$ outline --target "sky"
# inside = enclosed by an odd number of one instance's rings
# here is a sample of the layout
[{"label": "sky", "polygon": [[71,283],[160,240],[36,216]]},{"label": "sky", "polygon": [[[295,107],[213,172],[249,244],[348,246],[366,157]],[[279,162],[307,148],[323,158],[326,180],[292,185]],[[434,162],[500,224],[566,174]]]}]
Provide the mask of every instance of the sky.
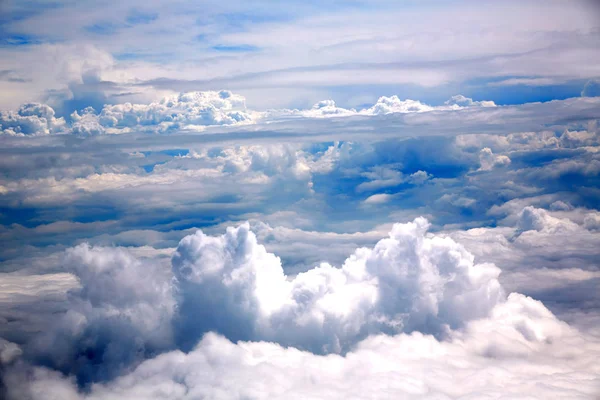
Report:
[{"label": "sky", "polygon": [[136,399],[594,399],[600,396],[600,61],[600,5],[594,1],[441,1],[437,0],[285,2],[0,0],[0,398],[81,400]]}]

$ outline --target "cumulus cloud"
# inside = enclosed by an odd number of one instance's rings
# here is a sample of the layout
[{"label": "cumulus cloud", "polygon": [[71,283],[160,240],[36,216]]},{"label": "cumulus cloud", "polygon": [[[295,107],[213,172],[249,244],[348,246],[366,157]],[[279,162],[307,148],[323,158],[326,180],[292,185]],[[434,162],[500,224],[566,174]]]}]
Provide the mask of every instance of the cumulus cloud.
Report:
[{"label": "cumulus cloud", "polygon": [[64,118],[56,118],[54,110],[48,105],[36,103],[23,104],[17,111],[0,112],[0,133],[11,135],[44,135],[62,133],[66,133],[67,127]]},{"label": "cumulus cloud", "polygon": [[418,101],[409,99],[405,100],[401,100],[398,96],[395,95],[390,97],[383,96],[379,98],[375,105],[367,109],[361,111],[362,114],[369,115],[377,115],[395,113],[422,112],[429,111],[435,109]]},{"label": "cumulus cloud", "polygon": [[458,110],[468,107],[485,107],[496,106],[491,102],[478,102],[460,95],[453,97],[452,103],[447,102],[441,106],[431,106],[412,99],[401,100],[397,95],[380,97],[375,104],[370,107],[359,110],[338,107],[333,100],[324,100],[317,103],[310,109],[300,110],[279,109],[262,112],[247,109],[245,97],[226,90],[220,91],[203,91],[183,92],[165,97],[149,104],[124,103],[118,104],[104,104],[98,114],[91,105],[70,114],[70,125],[62,118],[54,118],[55,110],[47,104],[25,104],[17,111],[10,111],[0,114],[0,132],[15,135],[40,135],[69,132],[83,137],[109,133],[115,134],[137,132],[167,133],[177,131],[201,131],[210,126],[228,126],[252,124],[262,121],[269,122],[292,116],[311,118],[362,116],[372,116],[394,114],[419,113],[436,110]]},{"label": "cumulus cloud", "polygon": [[419,113],[437,110],[459,110],[468,107],[496,107],[494,101],[474,101],[470,98],[460,95],[454,96],[441,106],[431,106],[423,103],[417,100],[408,99],[402,100],[396,95],[392,96],[383,96],[379,97],[376,103],[369,107],[359,110],[342,108],[337,106],[333,100],[326,100],[316,103],[310,110],[288,111],[291,113],[297,113],[302,116],[319,118],[328,117],[344,117],[356,115],[371,116],[384,115],[398,113]]},{"label": "cumulus cloud", "polygon": [[182,240],[173,258],[173,266],[178,285],[184,330],[189,341],[189,331],[195,331],[191,338],[199,338],[203,332],[214,330],[236,339],[270,340],[318,352],[339,352],[348,348],[370,332],[397,332],[418,330],[440,334],[448,327],[457,328],[467,321],[484,316],[504,297],[497,279],[500,270],[489,264],[475,264],[472,256],[452,240],[425,237],[428,226],[426,219],[418,219],[411,223],[395,225],[388,238],[382,240],[372,249],[358,249],[339,269],[325,263],[290,280],[285,277],[279,258],[265,251],[247,225],[229,229],[225,235],[214,239],[200,232]]},{"label": "cumulus cloud", "polygon": [[80,393],[71,381],[44,368],[34,368],[27,383],[14,371],[6,378],[11,385],[9,394],[20,394],[32,399],[43,398],[50,390],[65,399],[100,399],[141,397],[150,399],[214,397],[235,398],[306,398],[325,399],[343,396],[351,398],[387,398],[392,397],[433,398],[520,396],[525,393],[536,398],[587,398],[597,393],[597,382],[592,378],[600,372],[595,361],[600,351],[598,341],[591,337],[583,335],[558,320],[539,302],[518,294],[511,294],[505,302],[495,307],[490,317],[470,323],[463,332],[454,332],[446,342],[418,332],[393,336],[375,335],[366,339],[345,355],[318,355],[266,342],[232,342],[216,334],[208,334],[189,352],[173,351],[144,362],[130,373],[111,382],[94,385],[89,393]]},{"label": "cumulus cloud", "polygon": [[[598,389],[593,377],[600,374],[595,362],[600,351],[598,340],[557,319],[542,303],[515,292],[507,296],[499,281],[500,269],[489,263],[476,263],[473,255],[450,237],[428,233],[429,223],[422,217],[411,222],[393,225],[388,236],[369,248],[359,248],[338,268],[325,262],[295,276],[286,276],[280,259],[261,245],[247,223],[227,229],[224,235],[211,236],[199,231],[182,239],[173,255],[170,267],[152,259],[139,259],[124,249],[80,245],[66,251],[62,260],[65,271],[76,277],[81,287],[71,289],[67,312],[52,322],[46,330],[21,346],[1,341],[5,372],[3,380],[8,398],[42,398],[50,391],[67,399],[132,397],[155,398],[194,398],[202,396],[285,398],[327,398],[329,391],[349,390],[349,394],[363,393],[366,382],[374,398],[394,396],[486,396],[518,394],[527,389],[535,396],[587,397]],[[556,236],[568,229],[571,235],[584,228],[528,207],[519,215],[519,240],[529,232]],[[78,386],[97,381],[82,393]],[[361,367],[361,380],[352,376]]]},{"label": "cumulus cloud", "polygon": [[490,148],[486,147],[481,150],[479,154],[480,166],[479,170],[484,171],[488,171],[496,167],[505,165],[510,164],[511,161],[509,157],[504,155],[495,155]]},{"label": "cumulus cloud", "polygon": [[26,356],[34,361],[43,363],[66,373],[76,375],[80,383],[115,377],[126,367],[170,347],[171,339],[170,319],[174,309],[168,270],[157,263],[149,261],[142,262],[123,249],[115,248],[90,247],[83,244],[66,251],[63,260],[64,269],[79,279],[80,288],[71,289],[66,313],[48,322],[44,331],[25,344]]},{"label": "cumulus cloud", "polygon": [[584,221],[584,227],[589,230],[600,230],[600,213],[596,212],[592,213],[590,213],[585,216]]},{"label": "cumulus cloud", "polygon": [[453,107],[468,107],[472,106],[491,107],[496,107],[496,104],[492,101],[473,101],[473,99],[466,97],[462,95],[455,95],[448,100],[443,104]]},{"label": "cumulus cloud", "polygon": [[71,115],[71,120],[73,121],[71,127],[71,132],[79,136],[89,136],[103,134],[105,133],[105,127],[101,125],[99,120],[95,114],[95,110],[91,107],[85,108],[80,115],[76,110]]},{"label": "cumulus cloud", "polygon": [[[499,226],[455,231],[450,232],[450,236],[477,256],[503,266],[503,273],[500,278],[501,283],[509,290],[527,294],[548,303],[559,316],[578,326],[587,326],[587,319],[593,319],[600,301],[595,291],[589,289],[596,286],[599,278],[597,261],[599,256],[600,236],[594,228],[593,222],[596,212],[579,209],[550,211],[531,206],[527,206],[518,211],[511,211],[511,216],[504,219]],[[584,308],[588,314],[586,318],[575,317],[580,311],[580,307]]]},{"label": "cumulus cloud", "polygon": [[583,97],[593,97],[600,96],[600,80],[596,79],[592,79],[588,81],[587,81],[582,90],[581,95]]},{"label": "cumulus cloud", "polygon": [[553,217],[544,210],[531,206],[527,206],[520,212],[517,224],[517,230],[521,232],[534,231],[549,233],[564,231],[572,231],[578,229],[578,225],[567,219],[561,219]]},{"label": "cumulus cloud", "polygon": [[[16,272],[0,276],[0,335],[10,343],[0,342],[3,381],[13,398],[41,398],[50,391],[65,398],[215,396],[315,397],[351,386],[346,379],[359,364],[371,367],[362,380],[375,385],[404,382],[373,395],[404,397],[508,396],[526,391],[536,397],[588,397],[595,392],[597,339],[592,337],[597,306],[598,217],[595,208],[598,136],[594,123],[559,124],[565,109],[583,104],[596,110],[593,99],[552,103],[552,130],[496,135],[478,135],[450,138],[375,140],[368,143],[336,142],[333,134],[323,143],[278,143],[253,137],[262,127],[215,128],[214,134],[93,137],[111,129],[126,131],[141,126],[141,119],[108,128],[100,124],[100,114],[88,108],[71,115],[71,130],[87,140],[74,140],[67,135],[39,138],[2,138],[8,145],[36,147],[2,158],[0,193],[9,210],[2,209],[0,238],[7,241],[2,269]],[[459,112],[417,112],[379,118],[275,118],[269,132],[281,139],[302,128],[303,133],[357,130],[368,136],[379,122],[394,132],[401,122],[427,130],[447,128]],[[508,132],[521,120],[540,122],[528,110],[551,106],[547,104],[460,111],[487,126],[506,117],[512,122],[501,132]],[[311,365],[337,360],[326,383],[312,375],[312,392],[301,391],[306,380],[290,381],[295,354]],[[267,366],[281,372],[282,393],[254,375]],[[417,215],[427,215],[433,226],[423,219],[391,226],[389,220],[411,220]],[[389,379],[381,382],[381,364],[404,361],[387,369]],[[131,249],[93,246],[97,243],[136,246]],[[251,222],[223,232],[224,227],[249,218]],[[243,378],[251,382],[239,389],[231,383]],[[208,135],[226,145],[204,144]],[[336,113],[333,101],[318,106]],[[34,210],[27,221],[14,217]],[[202,231],[190,235],[193,226],[203,226]],[[211,377],[197,377],[199,368]],[[462,376],[459,386],[451,377]],[[25,170],[12,169],[20,162]]]},{"label": "cumulus cloud", "polygon": [[244,97],[227,91],[209,91],[205,92],[188,92],[166,97],[149,105],[128,103],[115,105],[108,105],[104,107],[98,116],[99,123],[107,128],[122,129],[135,129],[157,131],[167,131],[180,128],[190,128],[214,125],[231,125],[252,122],[258,115],[246,110]]}]

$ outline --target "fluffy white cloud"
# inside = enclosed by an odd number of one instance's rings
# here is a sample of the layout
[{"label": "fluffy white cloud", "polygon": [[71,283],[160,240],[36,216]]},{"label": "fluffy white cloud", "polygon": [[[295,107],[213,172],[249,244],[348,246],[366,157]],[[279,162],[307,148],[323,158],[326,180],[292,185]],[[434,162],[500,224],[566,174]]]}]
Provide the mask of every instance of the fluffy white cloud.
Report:
[{"label": "fluffy white cloud", "polygon": [[207,91],[205,92],[188,92],[166,97],[149,105],[128,103],[115,105],[106,105],[98,116],[100,124],[108,128],[113,128],[117,131],[129,128],[134,130],[167,131],[174,129],[197,129],[204,126],[217,125],[229,125],[249,123],[260,115],[246,110],[244,97],[227,91]]},{"label": "fluffy white cloud", "polygon": [[66,133],[67,127],[64,118],[56,118],[54,110],[48,105],[36,103],[23,104],[17,111],[0,112],[0,133],[12,135],[44,135],[62,133]]},{"label": "fluffy white cloud", "polygon": [[562,219],[556,218],[548,214],[545,210],[533,207],[534,206],[527,206],[520,212],[517,224],[517,231],[525,233],[529,231],[534,231],[546,233],[567,232],[579,229],[579,226],[567,219]]},{"label": "fluffy white cloud", "polygon": [[444,342],[418,332],[393,336],[376,335],[362,341],[347,355],[318,355],[266,342],[233,342],[214,334],[207,334],[194,349],[187,353],[173,351],[144,362],[130,373],[111,382],[93,385],[88,394],[79,393],[71,381],[42,368],[37,368],[29,375],[30,381],[26,382],[15,373],[7,378],[13,392],[34,399],[46,398],[49,389],[67,400],[133,398],[159,399],[231,398],[281,399],[387,398],[521,398],[525,393],[528,398],[562,398],[585,399],[598,393],[597,377],[600,371],[596,361],[600,351],[599,340],[581,334],[558,320],[539,302],[518,294],[511,294],[505,302],[495,307],[490,317],[470,323],[464,331],[454,333]]},{"label": "fluffy white cloud", "polygon": [[90,106],[82,111],[81,115],[76,111],[71,114],[72,123],[71,128],[71,132],[79,136],[89,136],[103,134],[105,133],[105,127],[101,125],[99,120],[95,114],[95,110]]},{"label": "fluffy white cloud", "polygon": [[169,347],[171,342],[171,318],[174,307],[169,270],[159,263],[147,260],[142,262],[121,248],[94,248],[83,244],[66,251],[63,261],[64,269],[78,278],[80,288],[71,290],[67,312],[47,323],[45,330],[25,345],[27,356],[35,360],[40,360],[64,372],[77,374],[79,379],[92,380],[111,378],[119,374],[123,368]]},{"label": "fluffy white cloud", "polygon": [[490,148],[486,147],[481,150],[479,154],[480,166],[480,170],[484,171],[488,171],[496,167],[505,165],[510,164],[511,161],[509,157],[504,155],[495,155]]},{"label": "fluffy white cloud", "polygon": [[445,102],[443,106],[431,106],[423,103],[417,100],[408,99],[402,100],[396,95],[391,96],[383,96],[379,97],[376,103],[370,107],[359,110],[342,108],[337,106],[333,100],[324,100],[317,103],[309,110],[293,110],[276,112],[273,114],[298,114],[305,117],[321,118],[328,117],[344,117],[358,115],[369,116],[384,115],[396,113],[418,113],[439,110],[459,110],[468,107],[495,107],[494,101],[474,101],[470,98],[460,95],[454,96],[449,100]]},{"label": "fluffy white cloud", "polygon": [[271,340],[319,352],[337,352],[347,349],[359,339],[373,332],[409,332],[417,330],[439,334],[449,327],[458,328],[468,321],[485,316],[504,296],[498,281],[499,269],[489,264],[475,264],[472,256],[452,240],[426,236],[429,223],[421,218],[411,223],[394,225],[389,237],[378,242],[373,249],[359,249],[338,269],[326,263],[287,280],[279,259],[266,251],[246,225],[228,229],[226,235],[214,238],[199,232],[182,240],[173,258],[174,273],[178,281],[178,292],[181,297],[180,311],[186,340],[199,338],[202,333],[213,330],[237,339]]},{"label": "fluffy white cloud", "polygon": [[375,105],[367,109],[361,111],[362,114],[369,115],[377,115],[395,113],[422,112],[434,110],[434,107],[421,103],[421,102],[409,99],[405,100],[401,100],[398,96],[395,95],[390,97],[383,96],[379,98]]},{"label": "fluffy white cloud", "polygon": [[[453,231],[448,234],[477,256],[503,266],[503,273],[500,278],[501,283],[509,290],[527,294],[550,304],[560,317],[578,326],[586,326],[588,319],[593,319],[600,300],[594,289],[600,277],[597,261],[600,253],[600,235],[593,224],[596,213],[581,209],[549,211],[531,206],[527,206],[520,211],[511,211],[512,215],[504,219],[497,228],[477,228],[464,231]],[[589,316],[583,318],[575,317],[583,303]]]},{"label": "fluffy white cloud", "polygon": [[[170,267],[151,259],[140,260],[124,249],[80,245],[67,251],[62,263],[67,271],[77,277],[81,287],[72,289],[68,312],[22,349],[8,342],[1,342],[6,372],[4,378],[8,398],[44,398],[49,392],[67,399],[155,398],[240,397],[273,398],[324,398],[346,396],[451,398],[455,397],[510,396],[526,392],[535,397],[585,398],[595,393],[600,372],[595,361],[600,354],[600,340],[559,321],[542,303],[515,292],[507,296],[499,282],[500,271],[494,264],[476,263],[473,255],[460,244],[446,236],[427,233],[429,225],[422,217],[412,222],[392,225],[390,235],[370,248],[359,248],[338,268],[324,263],[295,276],[285,276],[280,259],[260,245],[247,223],[216,237],[199,231],[182,239],[173,256]],[[481,253],[490,255],[488,243],[524,245],[524,249],[533,249],[527,235],[576,236],[588,231],[574,223],[554,217],[542,210],[527,207],[519,215],[516,238],[506,231],[506,239],[473,231],[456,236],[462,241],[471,234]],[[38,360],[68,374],[75,374],[80,382],[99,381],[80,393],[72,377],[26,363]],[[597,275],[570,270],[573,279],[585,280]]]},{"label": "fluffy white cloud", "polygon": [[[433,106],[411,99],[402,100],[397,96],[381,96],[373,106],[357,110],[338,107],[333,100],[320,101],[311,108],[302,110],[274,109],[262,112],[246,108],[244,97],[226,90],[185,92],[167,96],[157,101],[146,103],[105,104],[97,115],[91,107],[86,107],[80,112],[71,113],[71,124],[66,124],[63,118],[54,118],[55,111],[49,106],[43,104],[25,105],[18,111],[11,111],[0,114],[0,121],[4,127],[1,132],[11,134],[43,135],[50,133],[73,133],[84,136],[106,133],[150,132],[157,133],[172,133],[182,131],[202,131],[209,127],[228,127],[260,123],[292,123],[300,117],[311,119],[360,116],[368,117],[393,114],[411,114],[410,126],[425,122],[428,126],[439,119],[456,123],[456,116],[451,112],[473,108],[469,123],[481,122],[488,126],[490,117],[506,126],[505,118],[516,118],[512,108],[528,107],[528,112],[551,108],[558,118],[566,105],[574,103],[584,111],[598,101],[593,98],[568,99],[563,102],[540,103],[533,106],[524,105],[498,107],[497,112],[488,109],[497,107],[491,101],[474,101],[461,95],[455,96],[443,105]],[[520,142],[532,148],[537,142],[537,147],[573,147],[598,144],[598,136],[595,128],[587,131],[565,130],[561,137],[557,137],[554,132],[546,132],[546,137],[541,137],[538,132],[510,133],[503,144]],[[428,111],[448,111],[445,113],[428,113]],[[547,118],[548,111],[541,113]],[[37,118],[24,118],[33,115]]]},{"label": "fluffy white cloud", "polygon": [[496,104],[492,101],[473,101],[473,99],[466,97],[462,95],[455,95],[445,102],[446,105],[456,107],[467,107],[471,106],[492,107],[496,107]]}]

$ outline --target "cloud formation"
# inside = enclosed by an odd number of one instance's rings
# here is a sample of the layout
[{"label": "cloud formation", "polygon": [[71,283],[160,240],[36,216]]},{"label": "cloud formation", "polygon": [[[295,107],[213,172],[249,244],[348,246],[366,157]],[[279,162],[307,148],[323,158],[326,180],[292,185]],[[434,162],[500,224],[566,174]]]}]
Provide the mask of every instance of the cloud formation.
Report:
[{"label": "cloud formation", "polygon": [[447,328],[458,328],[468,321],[485,316],[504,296],[498,280],[499,269],[490,264],[474,264],[473,257],[452,240],[425,237],[428,226],[426,219],[418,219],[411,223],[395,225],[388,238],[381,241],[372,249],[358,249],[339,269],[325,264],[286,280],[280,260],[257,244],[256,238],[247,224],[231,230],[219,238],[211,238],[201,232],[183,239],[173,258],[174,273],[177,278],[185,329],[193,330],[196,338],[206,331],[215,330],[235,339],[250,340],[274,340],[279,343],[326,353],[346,350],[369,333],[382,332],[390,333],[419,331],[440,334]]},{"label": "cloud formation", "polygon": [[36,103],[23,104],[17,111],[0,112],[0,133],[11,135],[42,135],[66,133],[67,127],[64,118],[56,118],[54,110],[48,105]]},{"label": "cloud formation", "polygon": [[15,135],[42,135],[62,133],[70,133],[83,137],[104,134],[141,133],[168,133],[180,131],[201,131],[210,126],[227,126],[253,124],[259,122],[268,122],[291,116],[310,118],[365,116],[373,116],[397,113],[412,113],[439,110],[458,110],[468,107],[495,107],[494,102],[477,102],[463,96],[455,96],[446,105],[433,107],[412,99],[402,100],[395,95],[390,97],[381,96],[373,106],[359,110],[336,107],[334,100],[326,100],[316,103],[312,108],[305,110],[294,110],[284,109],[262,112],[246,109],[246,100],[243,96],[224,90],[220,91],[185,92],[168,96],[149,104],[105,104],[98,114],[91,105],[70,115],[70,124],[66,123],[64,118],[54,118],[55,110],[47,104],[25,104],[17,111],[10,111],[0,115],[0,133]]},{"label": "cloud formation", "polygon": [[[157,267],[136,259],[122,249],[97,248],[81,245],[66,251],[65,262],[81,282],[81,290],[74,292],[70,311],[56,322],[61,331],[51,330],[33,341],[37,345],[52,338],[42,349],[55,351],[50,360],[68,362],[81,376],[96,368],[95,357],[101,357],[109,370],[91,380],[102,380],[81,393],[73,380],[44,367],[17,361],[40,348],[2,342],[2,361],[5,366],[4,383],[8,398],[43,398],[49,392],[67,399],[142,397],[151,399],[212,397],[303,398],[327,398],[345,393],[349,396],[384,398],[391,396],[435,397],[519,395],[525,391],[537,398],[554,397],[585,398],[596,393],[599,370],[595,361],[600,352],[600,341],[557,319],[542,303],[515,292],[506,297],[497,279],[501,270],[491,264],[475,264],[472,255],[452,239],[427,233],[428,222],[420,217],[413,222],[394,225],[388,237],[379,241],[373,248],[358,248],[339,269],[325,263],[287,280],[279,259],[260,245],[246,223],[219,236],[209,236],[199,231],[182,239],[172,258],[173,290],[168,290],[171,280]],[[173,329],[181,350],[169,350],[169,328]],[[541,213],[527,209],[528,220]],[[66,344],[76,347],[66,352]]]}]

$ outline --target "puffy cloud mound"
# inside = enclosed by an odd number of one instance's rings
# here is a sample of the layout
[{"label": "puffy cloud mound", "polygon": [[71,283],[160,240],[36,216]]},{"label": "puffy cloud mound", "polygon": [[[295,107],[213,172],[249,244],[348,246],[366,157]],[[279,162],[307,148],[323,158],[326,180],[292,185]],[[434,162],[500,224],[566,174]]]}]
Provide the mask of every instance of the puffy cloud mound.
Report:
[{"label": "puffy cloud mound", "polygon": [[71,114],[72,123],[71,128],[71,132],[79,136],[90,136],[97,135],[105,133],[105,129],[100,123],[98,118],[95,114],[95,110],[91,107],[88,107],[82,111],[81,115],[76,111]]},{"label": "puffy cloud mound", "polygon": [[66,132],[66,123],[64,119],[55,117],[55,111],[48,105],[36,103],[23,104],[17,111],[0,112],[0,133],[12,135],[44,135],[62,133]]},{"label": "puffy cloud mound", "polygon": [[585,399],[598,394],[597,376],[600,372],[596,358],[600,352],[599,343],[579,333],[557,319],[539,302],[522,295],[511,294],[505,302],[496,306],[488,318],[469,323],[464,331],[456,332],[445,342],[419,332],[394,336],[378,335],[370,336],[345,355],[319,355],[266,342],[232,342],[221,336],[209,332],[191,352],[172,351],[146,361],[130,373],[111,382],[93,385],[89,393],[79,393],[71,381],[43,368],[34,369],[27,382],[15,374],[8,377],[13,393],[35,400],[45,398],[49,390],[60,395],[62,399],[106,399],[129,398],[160,399],[235,398],[270,399],[317,399],[350,398],[354,399],[425,398],[445,399],[454,398],[524,398],[562,398]]},{"label": "puffy cloud mound", "polygon": [[491,170],[496,167],[510,164],[511,161],[509,157],[504,155],[495,155],[490,148],[486,147],[481,150],[479,154],[480,166],[479,170],[483,171],[487,171]]},{"label": "puffy cloud mound", "polygon": [[247,109],[244,97],[226,90],[220,91],[199,91],[185,92],[165,97],[149,104],[134,104],[129,102],[118,104],[105,104],[98,114],[91,106],[70,114],[70,125],[62,118],[56,118],[54,110],[49,105],[33,103],[24,105],[17,111],[0,112],[0,133],[15,135],[43,135],[61,133],[72,133],[83,137],[107,133],[114,134],[133,132],[167,133],[172,131],[185,130],[199,131],[211,126],[250,124],[262,120],[276,120],[282,117],[298,116],[308,118],[343,117],[360,115],[365,116],[373,116],[397,113],[418,113],[437,110],[458,110],[469,107],[491,107],[496,105],[490,101],[474,101],[461,95],[455,96],[442,106],[431,106],[416,100],[409,99],[401,100],[397,95],[380,97],[375,104],[370,107],[359,110],[338,107],[333,100],[322,100],[309,109],[299,110],[280,109],[261,112]]},{"label": "puffy cloud mound", "polygon": [[362,114],[371,115],[377,115],[395,113],[426,112],[434,110],[434,107],[422,103],[418,101],[409,99],[401,100],[396,94],[390,97],[382,96],[378,100],[372,107],[361,111]]},{"label": "puffy cloud mound", "polygon": [[25,347],[26,356],[67,373],[75,374],[81,382],[111,378],[118,375],[122,369],[155,353],[169,348],[171,341],[170,323],[174,305],[172,298],[170,276],[167,269],[151,262],[142,262],[121,248],[92,247],[83,244],[66,251],[63,262],[66,270],[77,277],[81,285],[80,289],[72,291],[67,312],[49,324],[46,330]]},{"label": "puffy cloud mound", "polygon": [[529,231],[534,231],[546,233],[556,233],[573,231],[579,229],[578,225],[567,219],[562,219],[556,218],[550,215],[544,209],[536,208],[532,206],[526,206],[519,214],[517,225],[517,232],[521,232],[525,233]]},{"label": "puffy cloud mound", "polygon": [[459,107],[470,107],[474,106],[487,107],[496,107],[496,104],[492,101],[475,101],[472,99],[459,94],[452,97],[443,104],[454,108]]},{"label": "puffy cloud mound", "polygon": [[81,111],[72,113],[70,127],[63,118],[55,118],[55,111],[49,105],[33,103],[23,105],[18,111],[0,112],[0,133],[15,135],[43,135],[69,132],[82,136],[88,136],[108,133],[145,132],[166,132],[177,129],[201,129],[206,126],[221,125],[231,125],[251,123],[261,116],[261,113],[247,110],[243,96],[226,91],[207,91],[203,92],[185,92],[164,98],[149,104],[137,104],[127,103],[104,106],[98,114],[90,106]]},{"label": "puffy cloud mound", "polygon": [[223,236],[210,237],[200,231],[183,239],[177,249],[172,261],[179,299],[179,340],[183,347],[189,347],[205,332],[216,331],[234,340],[269,340],[321,353],[345,351],[370,333],[383,332],[390,333],[420,331],[442,335],[450,328],[458,328],[468,321],[486,316],[494,306],[505,298],[497,278],[501,270],[490,264],[475,264],[473,256],[451,239],[427,235],[428,222],[420,217],[410,223],[395,225],[387,238],[380,241],[371,249],[359,248],[339,269],[325,263],[291,279],[285,276],[279,259],[258,243],[248,224],[229,229]]},{"label": "puffy cloud mound", "polygon": [[[535,398],[589,398],[598,392],[600,344],[598,338],[580,332],[555,317],[541,302],[515,292],[505,296],[498,280],[500,270],[492,264],[476,264],[473,255],[451,238],[428,233],[429,223],[422,217],[412,222],[393,226],[389,235],[370,248],[358,248],[338,269],[325,263],[293,277],[284,275],[280,259],[258,243],[247,222],[216,237],[199,231],[182,239],[173,255],[170,266],[151,259],[138,259],[123,248],[90,247],[84,244],[67,250],[61,264],[79,280],[81,288],[70,291],[69,311],[32,342],[20,346],[0,340],[0,359],[7,399],[44,399],[50,394],[61,399],[317,398],[484,398],[515,397],[526,393]],[[554,230],[561,220],[530,206],[519,215],[521,235]],[[576,224],[560,229],[583,229]]]},{"label": "puffy cloud mound", "polygon": [[341,117],[360,115],[369,116],[384,115],[398,113],[419,113],[437,110],[441,111],[446,110],[458,110],[469,107],[494,107],[497,105],[492,101],[474,101],[470,98],[460,95],[454,96],[441,106],[433,106],[425,104],[417,100],[408,99],[402,100],[396,95],[390,96],[382,96],[378,98],[377,102],[370,107],[359,110],[342,108],[337,106],[334,100],[324,100],[314,104],[312,108],[307,110],[271,110],[271,116],[295,114],[305,117],[312,118]]},{"label": "puffy cloud mound", "polygon": [[590,213],[585,216],[584,221],[584,227],[589,230],[592,231],[600,231],[600,213],[598,212],[593,212],[595,213]]},{"label": "puffy cloud mound", "polygon": [[300,111],[301,116],[316,118],[329,117],[336,117],[356,115],[356,110],[352,109],[346,109],[336,106],[334,100],[323,100],[313,105],[312,109]]},{"label": "puffy cloud mound", "polygon": [[133,104],[129,103],[105,106],[98,116],[99,122],[102,126],[109,128],[127,128],[145,130],[166,131],[189,126],[231,125],[252,122],[257,115],[246,110],[244,97],[227,91],[207,91],[205,92],[188,92],[166,97],[159,101],[148,104]]}]

